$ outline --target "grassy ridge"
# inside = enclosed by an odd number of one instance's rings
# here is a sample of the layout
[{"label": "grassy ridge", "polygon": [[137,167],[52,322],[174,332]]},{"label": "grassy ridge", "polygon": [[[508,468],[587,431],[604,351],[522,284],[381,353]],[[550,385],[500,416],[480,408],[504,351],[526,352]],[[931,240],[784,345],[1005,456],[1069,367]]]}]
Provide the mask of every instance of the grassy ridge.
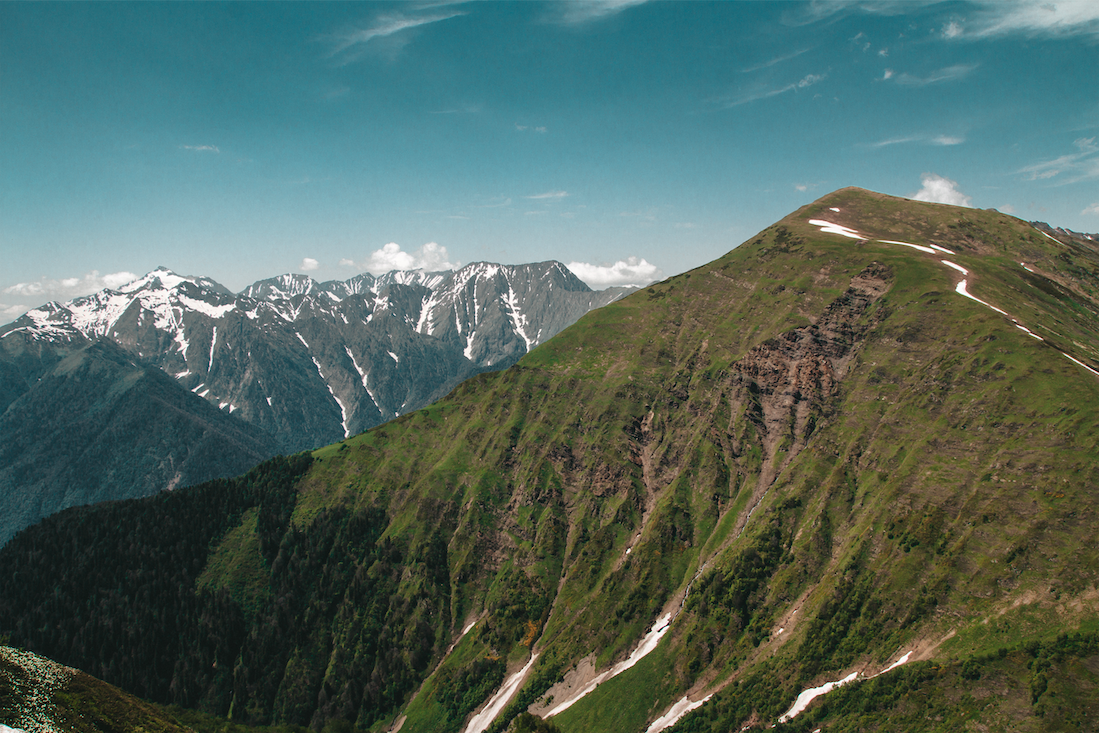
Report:
[{"label": "grassy ridge", "polygon": [[[261,651],[262,629],[247,630],[250,665],[237,661],[230,692],[206,693],[207,709],[257,723],[325,724],[342,719],[379,731],[404,714],[403,731],[460,729],[470,705],[536,652],[540,655],[521,698],[527,704],[562,691],[553,685],[586,659],[600,669],[626,656],[659,614],[681,610],[658,651],[552,720],[562,730],[640,730],[686,692],[718,694],[680,725],[770,725],[802,689],[858,668],[874,672],[906,650],[948,666],[1084,628],[1096,618],[1099,563],[1093,543],[1099,458],[1099,379],[1061,355],[1062,349],[1095,366],[1099,334],[1095,285],[1099,253],[1085,243],[1057,244],[1020,221],[999,214],[905,201],[845,188],[795,213],[713,263],[654,285],[585,317],[506,371],[472,378],[439,403],[317,452],[282,523],[244,514],[213,543],[199,586],[224,591],[245,612],[268,615],[294,597],[300,604],[279,616],[291,652]],[[1047,339],[1039,343],[1002,315],[953,291],[960,273],[938,262],[946,257],[969,270],[970,289]],[[911,712],[942,705],[941,677],[916,676],[926,693]],[[812,217],[844,223],[871,238],[863,242],[820,232]],[[882,239],[935,244],[956,253],[929,255]],[[1079,715],[1091,699],[1082,692],[1064,715]],[[477,625],[448,653],[450,645],[473,620]],[[265,525],[282,533],[261,543]]]}]

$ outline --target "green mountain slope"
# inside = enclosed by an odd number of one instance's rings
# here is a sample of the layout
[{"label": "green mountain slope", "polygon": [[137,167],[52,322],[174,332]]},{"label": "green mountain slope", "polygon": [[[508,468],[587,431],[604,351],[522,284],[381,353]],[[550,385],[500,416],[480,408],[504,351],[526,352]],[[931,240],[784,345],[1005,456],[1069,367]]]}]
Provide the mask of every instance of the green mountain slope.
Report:
[{"label": "green mountain slope", "polygon": [[[15,533],[62,508],[104,500],[131,498],[240,473],[277,453],[277,444],[268,434],[200,399],[157,368],[135,362],[133,356],[106,339],[73,350],[43,372],[0,413],[0,489],[4,510],[0,518],[0,545],[9,540]],[[31,346],[47,352],[50,345],[30,342]],[[19,340],[8,338],[5,347]]]},{"label": "green mountain slope", "polygon": [[[197,640],[148,653],[159,682],[120,682],[136,626],[168,608],[135,603],[130,625],[95,604],[104,593],[139,594],[171,547],[158,538],[104,543],[129,505],[70,511],[17,538],[0,555],[0,628],[16,642],[149,696],[259,723],[325,724],[341,719],[370,730],[447,731],[501,729],[527,709],[563,731],[657,731],[660,718],[682,731],[766,728],[786,717],[788,729],[956,730],[959,717],[1026,730],[1067,729],[1096,710],[1099,557],[1095,542],[1099,450],[1099,248],[1087,239],[1055,239],[1009,216],[842,189],[798,211],[716,261],[589,314],[508,370],[471,379],[437,404],[316,452],[308,467],[280,473],[280,490],[248,494],[235,515],[191,543],[211,549],[174,580],[193,594],[195,610],[177,632]],[[787,719],[800,691],[842,679],[855,680]],[[56,579],[47,587],[15,595],[12,584],[28,573]],[[188,492],[178,492],[177,522],[188,527]],[[54,630],[58,619],[75,619],[82,630]],[[706,699],[682,719],[669,713]]]}]

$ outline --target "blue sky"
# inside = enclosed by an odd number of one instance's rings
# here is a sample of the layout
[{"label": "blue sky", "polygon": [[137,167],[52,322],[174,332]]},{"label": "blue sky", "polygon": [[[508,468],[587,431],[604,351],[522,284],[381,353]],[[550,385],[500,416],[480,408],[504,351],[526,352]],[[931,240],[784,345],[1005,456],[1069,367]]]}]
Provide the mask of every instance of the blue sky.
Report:
[{"label": "blue sky", "polygon": [[408,267],[446,268],[481,260],[514,263],[558,259],[597,287],[664,277],[711,261],[799,206],[844,185],[988,208],[1081,231],[1099,232],[1099,2],[649,2],[617,1],[561,3],[1,3],[0,21],[0,322],[51,299],[66,300],[164,265],[182,274],[210,276],[234,290],[283,272],[302,272],[322,280]]}]

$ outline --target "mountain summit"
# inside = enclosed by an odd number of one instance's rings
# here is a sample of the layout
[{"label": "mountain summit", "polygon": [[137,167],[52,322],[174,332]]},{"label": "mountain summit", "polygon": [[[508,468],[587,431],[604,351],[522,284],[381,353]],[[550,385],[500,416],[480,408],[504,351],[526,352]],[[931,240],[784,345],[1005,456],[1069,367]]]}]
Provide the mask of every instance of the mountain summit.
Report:
[{"label": "mountain summit", "polygon": [[67,511],[21,534],[0,551],[0,629],[15,643],[140,695],[254,722],[325,726],[339,720],[374,731],[560,731],[955,730],[968,722],[993,730],[1080,730],[1097,711],[1094,677],[1099,659],[1099,563],[1094,550],[1099,472],[1099,248],[1089,239],[1055,235],[1000,213],[902,200],[850,187],[798,210],[714,262],[652,286],[585,316],[502,372],[477,375],[437,403],[312,453],[267,462],[242,477],[135,501]]}]

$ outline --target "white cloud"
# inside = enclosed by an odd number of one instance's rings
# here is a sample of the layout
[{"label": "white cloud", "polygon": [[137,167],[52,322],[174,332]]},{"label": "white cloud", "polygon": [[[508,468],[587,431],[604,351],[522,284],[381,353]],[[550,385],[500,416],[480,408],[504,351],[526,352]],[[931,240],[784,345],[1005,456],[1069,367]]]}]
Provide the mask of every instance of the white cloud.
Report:
[{"label": "white cloud", "polygon": [[1084,215],[1099,215],[1099,202],[1096,202],[1085,208],[1081,213]]},{"label": "white cloud", "polygon": [[106,288],[115,289],[136,279],[136,274],[124,271],[102,275],[94,269],[80,277],[73,277],[58,279],[42,278],[36,281],[19,283],[4,288],[3,293],[23,298],[68,299],[90,294]]},{"label": "white cloud", "polygon": [[804,184],[795,184],[795,189],[800,192],[804,192],[807,190],[807,186]]},{"label": "white cloud", "polygon": [[602,289],[614,286],[633,285],[642,286],[660,278],[662,274],[658,268],[644,259],[631,256],[625,260],[621,260],[609,265],[597,265],[581,262],[571,262],[566,265],[577,277],[594,289]]},{"label": "white cloud", "polygon": [[909,197],[915,200],[969,207],[971,198],[957,189],[958,184],[954,181],[932,173],[926,173],[921,176],[922,188],[917,192]]},{"label": "white cloud", "polygon": [[569,194],[565,191],[551,191],[535,195],[527,196],[524,198],[535,200],[556,200],[566,198]]},{"label": "white cloud", "polygon": [[888,80],[893,77],[895,72],[889,68],[885,68],[883,76],[883,80]]},{"label": "white cloud", "polygon": [[0,325],[16,319],[24,313],[32,308],[28,305],[9,305],[0,303]]},{"label": "white cloud", "polygon": [[303,271],[313,271],[319,268],[319,261],[313,258],[305,257],[299,266],[299,269]]},{"label": "white cloud", "polygon": [[221,153],[220,149],[216,146],[208,145],[200,145],[196,146],[186,145],[179,146],[183,149],[200,152],[208,152]]},{"label": "white cloud", "polygon": [[1005,214],[1014,215],[1016,211],[1015,207],[1009,204],[1005,204],[998,207],[999,211]]},{"label": "white cloud", "polygon": [[952,146],[961,144],[965,142],[964,138],[955,136],[939,135],[929,141],[933,144],[941,146]]},{"label": "white cloud", "polygon": [[359,263],[347,258],[340,259],[339,265],[343,267],[353,267],[370,272],[375,275],[381,275],[394,270],[416,270],[435,271],[456,269],[460,266],[460,262],[450,262],[446,248],[434,242],[424,244],[414,252],[404,252],[399,245],[391,242],[380,249],[376,250],[363,262]]}]

